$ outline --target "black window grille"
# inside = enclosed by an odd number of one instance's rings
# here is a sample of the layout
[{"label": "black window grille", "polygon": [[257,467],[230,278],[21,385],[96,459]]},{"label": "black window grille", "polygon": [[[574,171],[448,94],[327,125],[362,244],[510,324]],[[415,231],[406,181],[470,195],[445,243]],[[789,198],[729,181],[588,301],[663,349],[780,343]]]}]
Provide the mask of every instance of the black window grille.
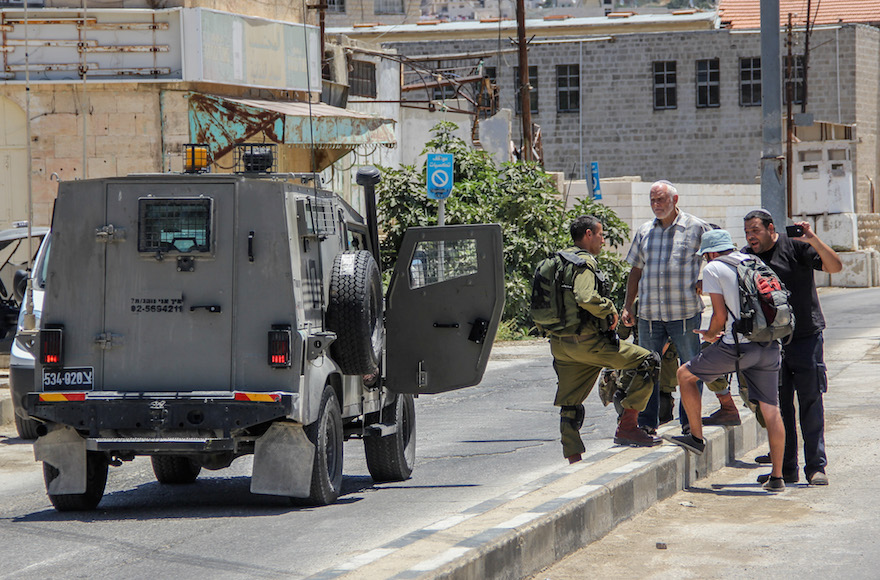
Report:
[{"label": "black window grille", "polygon": [[[530,89],[529,96],[531,113],[538,113],[538,66],[528,66],[528,72]],[[522,113],[521,80],[519,67],[514,67],[514,71],[516,102],[515,106],[517,115]]]},{"label": "black window grille", "polygon": [[800,104],[804,102],[805,91],[804,86],[804,61],[803,56],[795,56],[791,62],[791,67],[788,66],[789,60],[789,56],[784,56],[782,65],[783,69],[782,73],[785,79],[783,99],[783,103],[787,103],[789,98],[789,87],[791,88],[792,100],[792,104]]},{"label": "black window grille", "polygon": [[759,106],[762,104],[761,91],[761,61],[760,57],[740,58],[740,105],[745,107],[754,106]]},{"label": "black window grille", "polygon": [[356,96],[361,96],[373,98],[377,97],[376,71],[376,67],[374,63],[363,61],[353,60],[352,67],[349,76],[350,94]]},{"label": "black window grille", "polygon": [[696,108],[712,108],[720,106],[720,64],[718,59],[696,60]]},{"label": "black window grille", "polygon": [[677,109],[677,66],[676,61],[655,61],[653,64],[653,98],[654,110],[673,109]]},{"label": "black window grille", "polygon": [[557,85],[557,106],[558,112],[575,112],[579,111],[580,105],[580,84],[579,65],[575,64],[568,65],[557,65],[556,69]]}]

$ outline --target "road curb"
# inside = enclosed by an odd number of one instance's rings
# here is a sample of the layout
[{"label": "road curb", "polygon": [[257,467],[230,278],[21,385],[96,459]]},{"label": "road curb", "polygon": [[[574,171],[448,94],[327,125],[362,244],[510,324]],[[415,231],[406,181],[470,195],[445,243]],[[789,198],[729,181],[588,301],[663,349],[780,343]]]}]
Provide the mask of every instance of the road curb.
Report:
[{"label": "road curb", "polygon": [[695,456],[678,447],[657,455],[649,462],[630,469],[613,470],[601,477],[591,486],[585,486],[585,494],[564,503],[555,509],[489,541],[438,568],[417,576],[425,580],[471,580],[493,578],[518,579],[530,576],[605,535],[620,523],[635,516],[656,502],[669,497],[701,478],[732,463],[739,457],[766,442],[766,431],[760,427],[752,414],[744,416],[742,426],[705,428],[707,447],[703,456]]}]

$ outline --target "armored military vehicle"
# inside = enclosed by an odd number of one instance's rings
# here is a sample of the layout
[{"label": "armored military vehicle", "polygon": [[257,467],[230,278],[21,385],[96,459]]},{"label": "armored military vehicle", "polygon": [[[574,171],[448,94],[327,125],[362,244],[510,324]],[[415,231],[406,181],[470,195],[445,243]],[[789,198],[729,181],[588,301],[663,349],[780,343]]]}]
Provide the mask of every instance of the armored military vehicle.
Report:
[{"label": "armored military vehicle", "polygon": [[291,497],[293,501],[319,505],[336,502],[342,481],[343,440],[363,437],[368,468],[375,481],[405,480],[411,475],[415,454],[414,397],[474,385],[481,380],[503,305],[503,279],[500,226],[468,225],[409,229],[385,296],[377,263],[378,237],[373,188],[379,173],[370,167],[357,175],[368,199],[365,219],[339,196],[319,188],[316,174],[158,174],[62,182],[56,200],[36,351],[33,389],[22,398],[29,417],[39,423],[34,456],[43,463],[46,492],[57,510],[93,509],[102,499],[109,466],[117,466],[138,456],[150,456],[157,481],[168,485],[194,482],[202,469],[220,470],[242,455],[254,454],[251,492]]}]

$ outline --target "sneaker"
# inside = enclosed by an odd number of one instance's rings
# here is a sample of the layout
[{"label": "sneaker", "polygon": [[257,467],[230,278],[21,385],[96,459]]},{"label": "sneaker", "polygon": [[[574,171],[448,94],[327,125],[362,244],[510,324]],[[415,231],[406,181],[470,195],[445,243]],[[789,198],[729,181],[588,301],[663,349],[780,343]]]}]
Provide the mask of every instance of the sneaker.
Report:
[{"label": "sneaker", "polygon": [[770,464],[773,462],[772,461],[769,454],[765,454],[763,455],[757,456],[754,461],[758,464]]},{"label": "sneaker", "polygon": [[722,407],[717,410],[708,416],[702,418],[702,424],[706,426],[736,426],[741,425],[741,420],[738,412],[735,408],[731,409],[726,409]]},{"label": "sneaker", "polygon": [[784,478],[778,477],[769,477],[768,475],[768,480],[763,484],[763,489],[769,492],[773,492],[774,493],[784,491],[786,488],[786,484]]},{"label": "sneaker", "polygon": [[810,485],[823,486],[828,486],[829,482],[827,475],[822,471],[818,471],[807,477],[807,480]]},{"label": "sneaker", "polygon": [[[793,484],[799,482],[799,477],[797,473],[792,474],[783,472],[782,480],[783,479],[785,483]],[[762,474],[757,477],[757,483],[766,483],[770,480],[771,476],[770,474]]]},{"label": "sneaker", "polygon": [[705,441],[698,439],[690,434],[677,436],[664,436],[664,439],[680,446],[698,455],[702,455],[705,449]]},{"label": "sneaker", "polygon": [[643,430],[647,434],[651,436],[653,436],[657,434],[657,430],[658,429],[647,426],[639,426],[639,429]]}]

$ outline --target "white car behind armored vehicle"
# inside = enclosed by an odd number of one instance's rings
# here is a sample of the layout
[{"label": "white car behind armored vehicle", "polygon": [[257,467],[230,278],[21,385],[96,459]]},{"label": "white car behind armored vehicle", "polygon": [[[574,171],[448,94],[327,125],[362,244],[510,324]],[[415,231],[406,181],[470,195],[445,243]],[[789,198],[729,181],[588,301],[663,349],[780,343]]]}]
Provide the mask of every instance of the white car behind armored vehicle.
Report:
[{"label": "white car behind armored vehicle", "polygon": [[503,305],[503,277],[500,227],[492,224],[409,229],[386,295],[382,295],[373,188],[379,173],[370,167],[357,175],[367,194],[366,220],[337,195],[317,188],[314,175],[162,174],[61,182],[54,212],[39,330],[34,331],[36,357],[32,390],[22,396],[27,418],[38,423],[35,456],[43,465],[46,490],[58,510],[93,509],[101,501],[109,469],[139,456],[150,456],[156,478],[164,484],[192,483],[203,469],[222,469],[239,456],[254,454],[251,491],[318,505],[335,502],[341,486],[344,439],[363,437],[368,470],[376,481],[407,480],[413,468],[415,439],[414,396],[476,385],[482,378]]}]

